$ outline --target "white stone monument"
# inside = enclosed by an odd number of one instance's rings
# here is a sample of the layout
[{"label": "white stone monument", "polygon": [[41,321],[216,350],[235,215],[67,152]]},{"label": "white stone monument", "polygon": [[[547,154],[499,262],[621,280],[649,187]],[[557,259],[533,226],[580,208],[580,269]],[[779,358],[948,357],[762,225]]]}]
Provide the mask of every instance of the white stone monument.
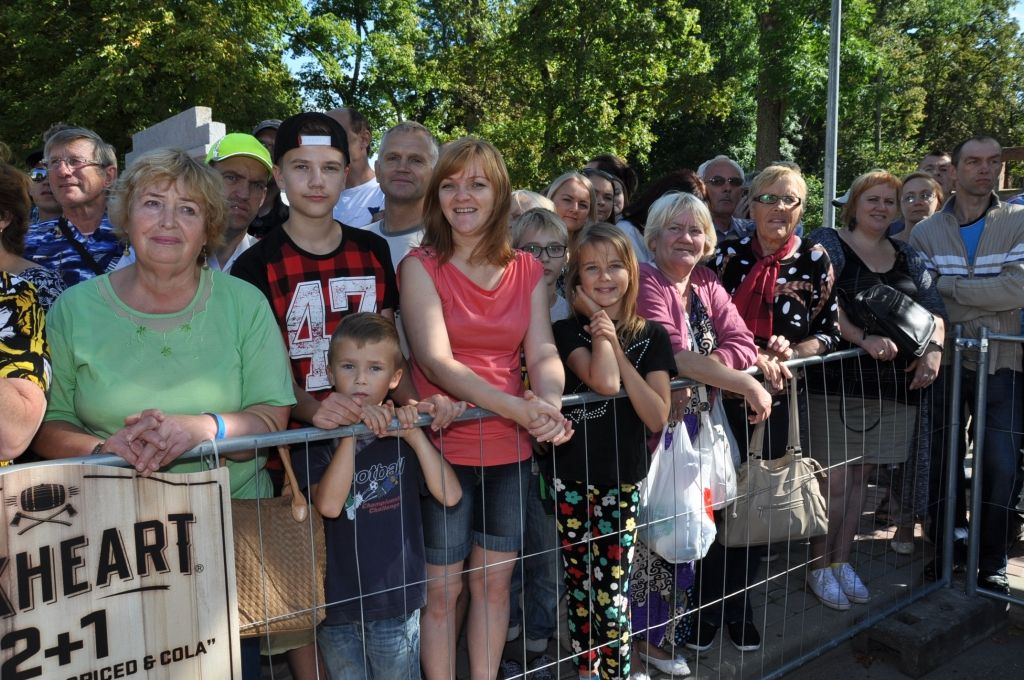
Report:
[{"label": "white stone monument", "polygon": [[135,158],[146,152],[157,148],[168,147],[185,149],[192,157],[203,160],[212,145],[226,134],[226,125],[212,120],[212,111],[209,107],[195,106],[134,134],[132,138],[133,149],[125,156],[125,167],[130,166]]}]

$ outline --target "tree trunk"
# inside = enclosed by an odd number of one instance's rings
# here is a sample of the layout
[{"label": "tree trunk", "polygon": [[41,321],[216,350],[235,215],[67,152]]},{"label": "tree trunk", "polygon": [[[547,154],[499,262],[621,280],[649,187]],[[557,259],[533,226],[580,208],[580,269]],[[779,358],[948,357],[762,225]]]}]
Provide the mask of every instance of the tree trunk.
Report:
[{"label": "tree trunk", "polygon": [[874,129],[874,150],[876,158],[881,154],[882,144],[882,107],[884,96],[882,72],[878,72],[875,78],[875,95],[876,99],[875,104]]},{"label": "tree trunk", "polygon": [[777,95],[781,88],[774,83],[772,64],[776,59],[778,46],[772,45],[772,36],[775,20],[769,9],[759,17],[760,26],[759,41],[760,63],[757,90],[757,123],[755,164],[758,169],[762,169],[772,162],[781,159],[781,134],[783,115],[783,99]]}]

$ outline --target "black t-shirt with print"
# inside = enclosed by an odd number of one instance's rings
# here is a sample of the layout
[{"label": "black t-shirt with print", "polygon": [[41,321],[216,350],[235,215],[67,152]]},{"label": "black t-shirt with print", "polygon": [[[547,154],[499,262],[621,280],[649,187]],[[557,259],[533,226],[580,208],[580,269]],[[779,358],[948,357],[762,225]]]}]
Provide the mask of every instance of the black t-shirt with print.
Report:
[{"label": "black t-shirt with print", "polygon": [[[602,400],[563,408],[564,415],[572,421],[575,433],[568,443],[555,449],[553,477],[586,482],[602,488],[638,482],[647,475],[649,460],[647,444],[648,432],[627,398]],[[676,368],[669,335],[657,322],[646,321],[642,331],[623,348],[626,356],[642,377],[653,371],[666,371],[671,376]],[[584,328],[588,320],[573,317],[554,323],[555,342],[564,363],[576,348],[591,348],[592,338]],[[566,365],[565,395],[589,392],[590,388]]]}]

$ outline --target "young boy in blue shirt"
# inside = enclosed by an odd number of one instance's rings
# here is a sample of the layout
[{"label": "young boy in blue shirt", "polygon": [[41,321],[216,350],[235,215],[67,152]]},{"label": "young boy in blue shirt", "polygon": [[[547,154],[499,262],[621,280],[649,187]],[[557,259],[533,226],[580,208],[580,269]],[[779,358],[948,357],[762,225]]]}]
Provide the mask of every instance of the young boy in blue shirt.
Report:
[{"label": "young boy in blue shirt", "polygon": [[[316,633],[330,680],[361,678],[384,680],[419,678],[419,609],[425,604],[425,560],[420,506],[421,496],[428,492],[447,507],[456,504],[462,493],[454,472],[420,428],[411,426],[419,415],[414,404],[397,407],[383,401],[401,380],[403,360],[394,322],[377,314],[355,313],[344,318],[332,336],[328,357],[329,376],[334,391],[362,405],[362,421],[373,434],[343,438],[332,455],[311,453],[308,475],[313,503],[324,518],[327,548],[325,581],[327,617]],[[402,429],[387,432],[393,417],[400,421]]]}]

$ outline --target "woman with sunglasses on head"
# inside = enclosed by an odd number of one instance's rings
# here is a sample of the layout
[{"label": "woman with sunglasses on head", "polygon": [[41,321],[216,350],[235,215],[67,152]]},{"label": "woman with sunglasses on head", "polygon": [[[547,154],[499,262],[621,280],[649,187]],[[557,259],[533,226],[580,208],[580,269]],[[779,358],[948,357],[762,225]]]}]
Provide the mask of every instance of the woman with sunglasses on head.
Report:
[{"label": "woman with sunglasses on head", "polygon": [[53,194],[49,181],[48,172],[42,161],[43,154],[41,149],[30,154],[26,159],[26,165],[32,168],[29,173],[30,183],[28,189],[33,208],[29,223],[33,225],[37,223],[56,219],[62,214],[62,209]]},{"label": "woman with sunglasses on head", "polygon": [[[714,264],[722,283],[754,337],[757,350],[755,365],[762,371],[768,390],[775,395],[764,433],[764,459],[774,459],[785,455],[790,414],[789,401],[783,393],[791,374],[784,361],[831,352],[838,344],[839,330],[831,261],[822,246],[813,246],[795,234],[806,196],[806,185],[800,173],[789,166],[773,165],[760,172],[751,185],[751,216],[754,222],[754,233],[719,245]],[[765,547],[724,548],[716,541],[698,564],[698,603],[716,607],[725,594],[721,615],[705,609],[691,630],[686,646],[702,651],[713,645],[718,622],[724,620],[734,646],[743,651],[754,651],[760,647],[760,634],[754,624],[752,608],[746,592],[752,582]],[[723,400],[727,418],[739,445],[741,462],[747,460],[749,409],[741,399]]]},{"label": "woman with sunglasses on head", "polygon": [[36,264],[23,257],[26,233],[28,229],[31,204],[29,196],[29,180],[23,173],[7,163],[0,163],[0,270],[30,282],[35,286],[37,300],[44,310],[48,310],[53,301],[64,291],[66,285],[58,272]]}]

